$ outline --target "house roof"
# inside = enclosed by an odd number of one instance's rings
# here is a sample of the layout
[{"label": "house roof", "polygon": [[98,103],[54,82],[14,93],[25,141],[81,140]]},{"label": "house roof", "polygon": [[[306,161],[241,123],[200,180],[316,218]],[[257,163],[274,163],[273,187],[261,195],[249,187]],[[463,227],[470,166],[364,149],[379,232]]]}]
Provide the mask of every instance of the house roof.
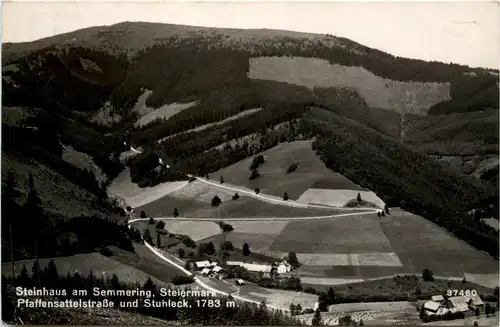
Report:
[{"label": "house roof", "polygon": [[437,311],[440,306],[440,304],[436,302],[432,301],[428,301],[424,304],[424,308],[427,310],[433,311]]},{"label": "house roof", "polygon": [[228,261],[227,260],[226,265],[233,266],[241,266],[243,263],[239,261]]},{"label": "house roof", "polygon": [[217,262],[214,262],[210,263],[210,266],[214,267],[217,266]]},{"label": "house roof", "polygon": [[207,260],[203,261],[199,261],[195,263],[198,268],[206,267],[210,265],[210,262]]},{"label": "house roof", "polygon": [[484,303],[481,299],[479,295],[476,295],[472,296],[466,296],[466,298],[469,298],[469,301],[473,304],[477,306],[478,305],[484,305]]},{"label": "house roof", "polygon": [[445,298],[441,295],[436,295],[431,297],[432,301],[443,301],[444,299]]},{"label": "house roof", "polygon": [[448,299],[453,306],[455,308],[459,311],[462,312],[467,311],[469,310],[467,302],[468,300],[467,298],[463,296],[458,296],[460,297],[452,297],[448,298]]},{"label": "house roof", "polygon": [[205,268],[200,272],[203,274],[207,274],[211,271],[210,270],[209,268]]},{"label": "house roof", "polygon": [[242,264],[242,266],[249,271],[262,272],[270,272],[272,268],[270,265],[254,264],[246,264],[248,263]]},{"label": "house roof", "polygon": [[240,279],[238,279],[237,282],[241,284],[244,284],[245,283],[244,280]]},{"label": "house roof", "polygon": [[215,267],[211,270],[214,272],[218,272],[223,269],[221,268],[223,267],[218,266]]}]

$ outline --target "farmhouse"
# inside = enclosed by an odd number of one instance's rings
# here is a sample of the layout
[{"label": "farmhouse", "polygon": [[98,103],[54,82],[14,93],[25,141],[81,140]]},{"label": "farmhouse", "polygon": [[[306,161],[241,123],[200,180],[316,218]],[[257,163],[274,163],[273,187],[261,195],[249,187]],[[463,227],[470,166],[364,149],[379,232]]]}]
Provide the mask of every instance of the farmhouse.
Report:
[{"label": "farmhouse", "polygon": [[210,262],[207,260],[203,261],[199,261],[195,262],[196,268],[198,269],[202,269],[210,266]]},{"label": "farmhouse", "polygon": [[440,304],[437,302],[432,301],[428,301],[424,303],[424,308],[427,314],[432,315],[433,315],[437,314],[439,307],[440,309]]},{"label": "farmhouse", "polygon": [[249,271],[255,272],[259,272],[270,273],[272,268],[270,265],[258,264],[253,264],[243,263],[242,266],[243,267]]},{"label": "farmhouse", "polygon": [[231,266],[242,266],[243,262],[237,261],[228,261],[227,260],[226,265]]},{"label": "farmhouse", "polygon": [[452,297],[448,298],[444,305],[447,309],[454,309],[458,312],[466,313],[470,310],[474,310],[477,308],[481,310],[484,308],[484,303],[478,295],[472,296],[460,296]]},{"label": "farmhouse", "polygon": [[208,275],[211,271],[209,268],[205,268],[200,272],[204,275]]},{"label": "farmhouse", "polygon": [[292,267],[285,259],[284,261],[277,265],[277,273],[279,274],[283,274],[291,272],[292,268]]}]

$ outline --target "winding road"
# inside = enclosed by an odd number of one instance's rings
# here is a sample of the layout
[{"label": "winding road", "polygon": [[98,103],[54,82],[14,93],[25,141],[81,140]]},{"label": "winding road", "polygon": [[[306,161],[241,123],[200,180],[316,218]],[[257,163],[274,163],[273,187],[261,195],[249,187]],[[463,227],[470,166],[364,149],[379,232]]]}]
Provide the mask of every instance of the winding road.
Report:
[{"label": "winding road", "polygon": [[[377,213],[381,209],[363,209],[363,212],[358,212],[332,215],[308,217],[298,217],[248,218],[191,218],[169,217],[158,217],[153,219],[157,220],[212,221],[236,221],[258,221],[281,220],[306,220],[329,219],[346,216],[365,214],[372,214]],[[166,257],[157,249],[146,242],[143,243],[151,252],[164,261],[178,269],[188,276],[193,276],[194,281],[200,286],[217,294],[227,296],[231,295],[235,299],[249,303],[260,304],[260,302],[239,296],[239,290],[231,294],[217,289],[208,285],[191,272],[187,270],[176,262]],[[192,175],[188,175],[189,179],[193,177],[200,181],[216,187],[237,192],[255,197],[267,202],[288,206],[306,208],[317,208],[326,209],[329,207],[298,203],[294,201],[288,201],[280,200],[264,194],[256,194],[253,192],[238,188],[214,183]],[[129,228],[133,222],[149,220],[151,218],[133,218],[133,213],[130,213],[130,219],[128,223]],[[267,307],[277,310],[281,310],[287,312],[291,311],[287,308],[283,308],[267,305]],[[341,208],[348,210],[360,210],[356,208]],[[340,208],[331,207],[336,210]]]}]

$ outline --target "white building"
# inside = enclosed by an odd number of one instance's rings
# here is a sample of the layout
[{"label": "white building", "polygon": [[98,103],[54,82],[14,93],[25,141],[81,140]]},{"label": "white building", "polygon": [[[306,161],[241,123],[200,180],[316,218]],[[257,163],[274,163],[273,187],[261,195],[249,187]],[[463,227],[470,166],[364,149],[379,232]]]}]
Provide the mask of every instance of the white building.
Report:
[{"label": "white building", "polygon": [[210,266],[210,262],[207,260],[203,261],[199,261],[195,262],[196,268],[199,269],[205,268]]},{"label": "white building", "polygon": [[286,261],[282,261],[277,267],[277,273],[279,274],[283,274],[291,272],[292,268],[292,266]]},{"label": "white building", "polygon": [[245,268],[245,269],[249,271],[256,272],[270,273],[273,266],[261,264],[253,264],[243,263],[241,266]]},{"label": "white building", "polygon": [[441,295],[434,295],[436,296],[432,296],[431,299],[432,301],[440,303],[444,301],[444,297]]},{"label": "white building", "polygon": [[424,308],[428,315],[435,315],[440,307],[440,304],[436,302],[432,301],[428,301],[424,303]]}]

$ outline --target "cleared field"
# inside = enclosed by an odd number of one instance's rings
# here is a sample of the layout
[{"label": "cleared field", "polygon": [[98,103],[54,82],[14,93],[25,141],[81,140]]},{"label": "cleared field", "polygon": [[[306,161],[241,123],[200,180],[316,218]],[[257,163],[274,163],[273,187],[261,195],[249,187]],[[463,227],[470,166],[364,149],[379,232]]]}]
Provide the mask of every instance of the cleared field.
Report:
[{"label": "cleared field", "polygon": [[415,306],[411,303],[406,301],[397,301],[395,302],[378,302],[356,303],[350,303],[331,305],[328,307],[328,311],[333,313],[338,312],[360,311],[369,310],[392,311],[406,310],[407,309],[411,310],[415,310]]},{"label": "cleared field", "polygon": [[279,235],[288,224],[288,221],[257,221],[259,222],[251,221],[235,221],[230,223],[234,227],[234,232],[243,233],[253,233],[265,235]]},{"label": "cleared field", "polygon": [[[362,320],[366,324],[375,319],[386,316],[389,313],[382,311],[355,311],[357,312],[329,313],[321,313],[322,319],[324,324],[328,326],[334,326],[339,324],[339,319],[345,316],[349,315],[353,321],[358,321]],[[311,325],[314,314],[307,314],[303,315],[297,316],[302,322]]]},{"label": "cleared field", "polygon": [[259,302],[264,300],[266,304],[280,308],[289,309],[290,304],[299,304],[304,308],[313,308],[317,300],[317,295],[305,293],[274,289],[268,289],[254,285],[245,285],[240,288],[239,295]]},{"label": "cleared field", "polygon": [[[349,189],[364,190],[339,173],[335,173],[326,168],[311,148],[312,141],[296,141],[288,143],[282,143],[268,150],[261,153],[266,161],[257,168],[261,176],[252,181],[248,179],[251,172],[249,168],[254,157],[252,157],[242,160],[232,165],[222,169],[209,175],[213,179],[217,179],[223,176],[225,181],[231,184],[243,186],[252,190],[259,188],[263,193],[273,195],[281,198],[286,190],[291,200],[296,200],[307,190],[315,185],[320,184],[314,188]],[[286,173],[287,168],[294,163],[299,163],[297,170],[289,174]]]},{"label": "cleared field", "polygon": [[[404,324],[419,325],[420,323],[416,309],[412,303],[406,302],[373,302],[369,303],[354,303],[335,305],[331,305],[329,308],[330,312],[322,313],[323,321],[328,325],[338,325],[339,319],[344,316],[350,315],[353,320],[357,321],[362,320],[367,325],[400,325]],[[310,323],[314,314],[298,316],[304,321]]]},{"label": "cleared field", "polygon": [[[128,282],[133,283],[138,282],[143,284],[150,276],[155,283],[162,285],[168,284],[167,283],[134,267],[121,263],[121,262],[94,252],[95,253],[82,254],[66,257],[43,258],[38,260],[41,268],[45,268],[52,259],[56,264],[59,274],[64,275],[68,273],[73,274],[77,272],[81,275],[86,276],[92,271],[96,277],[107,276],[111,277],[114,273],[123,282]],[[14,265],[15,274],[18,275],[21,271],[24,264],[30,275],[34,260],[24,260],[22,261],[16,261]],[[9,263],[2,263],[2,273],[10,275],[12,271],[12,265]]]},{"label": "cleared field", "polygon": [[469,282],[473,283],[487,287],[492,288],[498,287],[500,283],[499,280],[499,275],[497,274],[475,274],[465,273],[465,279]]},{"label": "cleared field", "polygon": [[[296,253],[300,263],[309,266],[364,266],[387,267],[400,267],[402,266],[401,262],[395,253],[371,253],[347,254],[305,253]],[[271,251],[270,254],[276,257],[282,257],[286,255],[286,252]]]},{"label": "cleared field", "polygon": [[319,189],[338,190],[336,189],[343,190],[351,190],[364,191],[368,191],[368,189],[362,187],[354,183],[341,174],[340,173],[330,172],[332,175],[322,179],[315,182],[311,185],[311,189]]},{"label": "cleared field", "polygon": [[[241,249],[244,243],[248,243],[251,251],[257,253],[265,255],[275,256],[269,251],[271,247],[274,240],[272,236],[263,234],[245,233],[231,232],[226,236],[226,240],[228,240],[232,242],[234,246]],[[280,256],[279,259],[284,256]]]},{"label": "cleared field", "polygon": [[165,228],[168,232],[176,234],[187,235],[192,239],[196,241],[215,235],[220,234],[220,228],[215,222],[201,221],[182,221],[164,220],[165,224]]},{"label": "cleared field", "polygon": [[[353,216],[337,217],[331,220],[309,221],[294,221],[289,223],[280,235],[276,239],[272,247],[273,251],[305,253],[342,254],[371,253],[389,253],[394,252],[388,240],[381,229],[376,215],[351,215]],[[326,265],[334,264],[329,262]]]},{"label": "cleared field", "polygon": [[490,226],[498,231],[500,227],[500,223],[498,219],[492,218],[485,218],[481,220],[483,221],[483,222]]},{"label": "cleared field", "polygon": [[490,327],[495,326],[500,326],[500,316],[498,313],[494,315],[496,316],[484,317],[484,316],[478,319],[474,316],[463,319],[448,321],[439,321],[422,324],[425,326],[474,326],[474,323],[477,322],[478,326],[486,326]]},{"label": "cleared field", "polygon": [[385,203],[374,193],[370,191],[366,191],[343,189],[337,189],[333,190],[329,189],[318,189],[310,188],[303,193],[298,199],[298,202],[309,204],[311,203],[327,205],[335,207],[341,207],[347,204],[351,200],[356,199],[359,193],[363,200],[368,201],[375,204],[380,208],[384,208]]},{"label": "cleared field", "polygon": [[[177,208],[181,217],[204,218],[263,218],[284,217],[306,217],[327,216],[337,214],[341,211],[331,208],[300,208],[265,202],[249,196],[240,195],[240,199],[232,200],[233,192],[211,185],[198,181],[194,181],[181,188],[170,193],[166,196],[135,209],[138,211],[143,210],[149,215],[155,217],[168,217],[172,216],[174,209]],[[217,207],[214,207],[210,204],[214,196],[218,196],[223,202]]]},{"label": "cleared field", "polygon": [[301,266],[296,271],[302,276],[317,278],[323,277],[327,279],[360,279],[365,280],[375,278],[381,278],[398,274],[407,274],[420,273],[418,272],[413,272],[403,266],[348,266],[346,265],[342,266],[338,265],[324,266],[316,265],[318,266]]},{"label": "cleared field", "polygon": [[365,281],[362,279],[355,279],[337,278],[315,277],[300,277],[301,282],[302,284],[317,285],[329,285],[327,286],[346,284],[355,283]]},{"label": "cleared field", "polygon": [[[236,120],[241,118],[259,111],[263,109],[261,108],[255,108],[253,109],[249,109],[232,116],[229,117],[220,121],[213,123],[206,124],[193,128],[182,133],[198,132],[215,126],[220,126],[225,124],[231,121]],[[160,143],[172,137],[173,136],[168,136],[158,140],[158,143]]]},{"label": "cleared field", "polygon": [[157,119],[168,119],[174,115],[184,110],[197,105],[200,103],[197,101],[193,101],[188,103],[175,103],[164,105],[157,109],[153,109],[153,111],[145,115],[138,119],[136,123],[136,127],[142,127],[152,122]]},{"label": "cleared field", "polygon": [[122,199],[129,205],[134,208],[141,207],[162,197],[188,185],[188,181],[183,181],[163,183],[157,185],[153,187],[140,188],[138,185],[131,182],[129,169],[127,168],[116,177],[109,186],[107,192]]},{"label": "cleared field", "polygon": [[435,275],[444,276],[461,276],[465,273],[492,274],[498,274],[499,263],[484,252],[479,251],[450,234],[443,229],[419,216],[414,215],[399,209],[393,209],[390,214],[380,219],[381,226],[394,251],[401,260],[405,268],[418,272],[426,268],[431,269]]},{"label": "cleared field", "polygon": [[256,79],[269,80],[303,86],[313,89],[317,87],[353,87],[365,99],[369,106],[384,109],[388,109],[398,112],[406,113],[425,114],[429,108],[438,103],[450,99],[450,83],[427,83],[394,81],[380,77],[361,67],[351,67],[334,64],[330,64],[327,60],[315,58],[291,57],[256,57],[249,60],[250,66],[248,74],[249,78]]}]

